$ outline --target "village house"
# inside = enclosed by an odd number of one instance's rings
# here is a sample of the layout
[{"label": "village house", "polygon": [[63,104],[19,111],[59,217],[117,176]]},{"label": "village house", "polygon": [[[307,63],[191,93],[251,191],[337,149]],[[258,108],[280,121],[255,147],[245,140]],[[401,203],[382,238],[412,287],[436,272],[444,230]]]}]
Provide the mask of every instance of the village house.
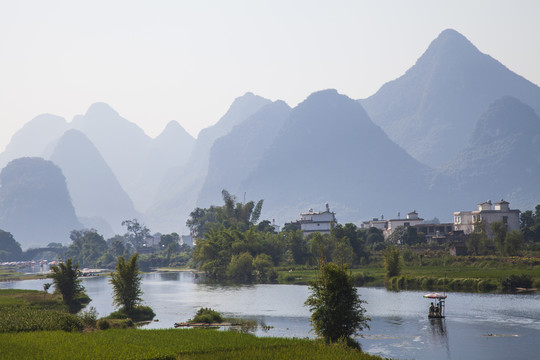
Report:
[{"label": "village house", "polygon": [[454,231],[463,231],[465,235],[472,233],[477,225],[481,222],[484,226],[489,238],[493,237],[490,227],[492,223],[500,221],[507,226],[507,231],[520,230],[520,219],[519,221],[520,210],[509,208],[509,202],[502,200],[493,205],[490,201],[484,202],[477,205],[478,210],[474,211],[464,211],[454,212]]},{"label": "village house", "polygon": [[291,224],[298,224],[303,232],[305,238],[306,237],[313,233],[318,232],[322,234],[329,234],[332,227],[336,222],[335,213],[330,211],[328,203],[326,206],[326,211],[320,212],[314,212],[313,209],[309,209],[308,212],[302,213],[300,215],[300,220],[293,221]]},{"label": "village house", "polygon": [[400,226],[408,227],[409,226],[414,226],[422,224],[424,220],[418,216],[418,214],[415,209],[414,211],[408,213],[404,219],[400,219],[400,213],[398,213],[398,218],[392,219],[384,220],[384,216],[381,216],[381,221],[377,218],[362,223],[361,228],[367,228],[374,227],[382,230],[384,238],[386,239]]}]

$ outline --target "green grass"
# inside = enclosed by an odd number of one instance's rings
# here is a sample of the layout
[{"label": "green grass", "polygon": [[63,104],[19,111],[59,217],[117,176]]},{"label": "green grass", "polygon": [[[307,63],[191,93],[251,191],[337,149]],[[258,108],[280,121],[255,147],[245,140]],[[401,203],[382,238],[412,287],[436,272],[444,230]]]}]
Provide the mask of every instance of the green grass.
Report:
[{"label": "green grass", "polygon": [[66,309],[62,303],[61,295],[57,294],[49,294],[42,291],[34,290],[3,289],[0,289],[0,306],[5,305],[14,306],[12,305],[23,306],[42,307],[46,307],[50,309],[59,310]]},{"label": "green grass", "polygon": [[55,331],[24,333],[0,333],[0,359],[160,359],[356,359],[381,359],[378,357],[361,353],[340,345],[326,345],[313,340],[274,338],[258,338],[254,336],[230,331],[216,331],[199,329],[141,330],[132,329],[120,330],[113,329],[105,331],[97,331],[89,333],[72,333]]},{"label": "green grass", "polygon": [[[466,281],[471,279],[477,282],[484,281],[498,284],[501,291],[500,282],[511,275],[529,275],[537,285],[540,281],[540,258],[514,257],[500,258],[492,256],[482,257],[456,257],[444,256],[446,257],[424,258],[421,266],[416,262],[406,263],[403,268],[401,276],[410,279],[418,279],[417,284],[421,283],[420,278],[446,279],[448,285],[452,280]],[[318,269],[292,268],[287,269],[283,268],[278,271],[278,282],[284,284],[307,284],[317,278]],[[371,279],[362,286],[384,286],[386,282],[386,272],[381,264],[371,264],[367,266],[359,267],[351,270],[353,277],[362,274]],[[461,291],[469,291],[473,292],[482,291],[483,287],[465,287],[460,288]],[[421,286],[415,287],[413,281],[408,289],[423,289]]]}]

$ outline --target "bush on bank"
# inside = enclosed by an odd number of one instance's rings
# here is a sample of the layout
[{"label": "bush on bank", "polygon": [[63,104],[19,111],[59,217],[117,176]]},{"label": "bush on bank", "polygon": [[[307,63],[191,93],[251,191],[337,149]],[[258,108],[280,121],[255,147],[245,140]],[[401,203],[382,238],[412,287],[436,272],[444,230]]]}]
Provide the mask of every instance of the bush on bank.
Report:
[{"label": "bush on bank", "polygon": [[462,278],[455,278],[451,279],[428,277],[412,277],[400,276],[390,278],[386,284],[386,287],[393,290],[415,290],[438,291],[452,291],[475,292],[491,292],[499,290],[501,287],[499,283],[494,280],[486,279]]}]

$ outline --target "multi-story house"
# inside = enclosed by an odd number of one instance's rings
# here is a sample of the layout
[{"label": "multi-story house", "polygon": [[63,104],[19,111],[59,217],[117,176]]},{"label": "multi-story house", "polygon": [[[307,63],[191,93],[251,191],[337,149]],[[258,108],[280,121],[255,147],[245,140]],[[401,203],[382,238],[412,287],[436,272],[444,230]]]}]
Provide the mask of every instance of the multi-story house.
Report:
[{"label": "multi-story house", "polygon": [[397,228],[400,226],[408,227],[406,226],[415,226],[423,223],[424,219],[419,218],[418,214],[415,210],[406,214],[406,218],[402,219],[398,212],[398,218],[392,219],[384,220],[384,216],[381,216],[381,219],[375,218],[369,221],[363,222],[362,228],[367,228],[374,227],[382,230],[384,238],[387,239],[393,232]]},{"label": "multi-story house", "polygon": [[330,211],[328,203],[326,206],[326,211],[320,212],[316,212],[311,209],[304,213],[300,213],[300,220],[293,221],[292,224],[296,223],[296,224],[300,225],[300,228],[303,232],[305,237],[313,233],[318,232],[322,234],[329,234],[332,227],[336,222],[335,213]]},{"label": "multi-story house", "polygon": [[520,210],[509,208],[509,202],[502,200],[493,205],[490,201],[484,202],[477,205],[478,210],[474,211],[464,211],[454,212],[454,231],[463,231],[465,235],[472,233],[477,225],[480,223],[484,226],[489,237],[493,237],[493,233],[491,232],[490,225],[495,222],[500,221],[507,226],[508,231],[519,230],[520,226],[520,219],[519,221]]}]

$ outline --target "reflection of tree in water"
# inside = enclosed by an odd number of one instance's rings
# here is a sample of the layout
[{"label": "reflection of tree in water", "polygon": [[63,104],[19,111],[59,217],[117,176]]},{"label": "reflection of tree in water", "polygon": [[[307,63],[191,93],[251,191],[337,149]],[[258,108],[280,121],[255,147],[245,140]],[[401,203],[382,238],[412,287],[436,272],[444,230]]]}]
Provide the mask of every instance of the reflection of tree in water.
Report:
[{"label": "reflection of tree in water", "polygon": [[429,323],[428,328],[429,333],[428,334],[428,341],[433,344],[437,345],[441,345],[445,347],[449,359],[450,357],[450,351],[447,332],[445,319],[437,318],[428,319]]},{"label": "reflection of tree in water", "polygon": [[165,281],[178,281],[180,277],[180,273],[178,272],[161,272],[160,274],[159,272],[160,280]]}]

